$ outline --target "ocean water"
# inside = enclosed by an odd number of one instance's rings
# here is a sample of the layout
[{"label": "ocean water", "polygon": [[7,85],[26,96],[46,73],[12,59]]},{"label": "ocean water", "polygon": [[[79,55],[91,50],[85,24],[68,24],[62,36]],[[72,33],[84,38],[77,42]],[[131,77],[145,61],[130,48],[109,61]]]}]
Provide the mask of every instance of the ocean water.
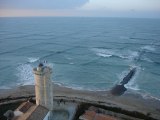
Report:
[{"label": "ocean water", "polygon": [[137,67],[137,72],[133,78],[126,86],[127,88],[137,92],[142,92],[144,96],[149,95],[160,98],[160,20],[156,19],[111,18],[89,18],[45,17],[34,17],[32,18],[0,18],[0,88],[11,88],[17,86],[34,84],[32,69],[34,67],[41,61],[47,60],[47,63],[53,67],[53,79],[54,83],[78,89],[91,90],[108,90],[115,84],[122,80],[131,67]]}]

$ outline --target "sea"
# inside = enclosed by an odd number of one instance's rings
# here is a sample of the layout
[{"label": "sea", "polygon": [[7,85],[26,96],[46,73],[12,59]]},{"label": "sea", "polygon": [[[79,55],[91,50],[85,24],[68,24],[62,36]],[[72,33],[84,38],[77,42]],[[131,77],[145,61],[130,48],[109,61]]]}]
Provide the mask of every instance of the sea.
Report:
[{"label": "sea", "polygon": [[118,18],[74,17],[7,17],[5,18],[0,18],[0,89],[8,89],[19,86],[28,85],[34,85],[34,78],[32,69],[37,66],[41,61],[53,68],[53,72],[52,79],[55,84],[62,85],[70,88],[95,91],[108,90],[123,79],[132,68],[136,67],[136,73],[127,85],[125,85],[126,88],[135,92],[140,93],[145,97],[150,96],[160,99],[160,19],[136,18]]}]

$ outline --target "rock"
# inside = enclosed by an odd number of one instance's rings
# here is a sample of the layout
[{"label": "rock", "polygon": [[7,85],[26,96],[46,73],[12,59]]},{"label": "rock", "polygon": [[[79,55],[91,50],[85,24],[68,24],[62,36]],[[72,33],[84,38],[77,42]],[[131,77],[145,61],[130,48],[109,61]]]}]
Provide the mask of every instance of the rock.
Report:
[{"label": "rock", "polygon": [[121,95],[127,90],[124,86],[125,85],[118,85],[114,86],[111,90],[111,94],[114,95],[120,96]]}]

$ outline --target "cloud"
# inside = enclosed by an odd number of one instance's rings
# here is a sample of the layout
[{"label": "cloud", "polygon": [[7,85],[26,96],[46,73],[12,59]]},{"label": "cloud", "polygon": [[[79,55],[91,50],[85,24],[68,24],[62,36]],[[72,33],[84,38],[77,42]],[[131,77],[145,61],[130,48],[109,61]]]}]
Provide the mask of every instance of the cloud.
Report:
[{"label": "cloud", "polygon": [[0,9],[69,9],[76,8],[82,6],[88,2],[90,1],[88,0],[0,0]]},{"label": "cloud", "polygon": [[83,6],[82,5],[81,9],[86,10],[105,10],[120,11],[127,11],[131,9],[137,10],[140,11],[155,11],[160,10],[160,0],[90,0],[90,2],[89,2]]}]

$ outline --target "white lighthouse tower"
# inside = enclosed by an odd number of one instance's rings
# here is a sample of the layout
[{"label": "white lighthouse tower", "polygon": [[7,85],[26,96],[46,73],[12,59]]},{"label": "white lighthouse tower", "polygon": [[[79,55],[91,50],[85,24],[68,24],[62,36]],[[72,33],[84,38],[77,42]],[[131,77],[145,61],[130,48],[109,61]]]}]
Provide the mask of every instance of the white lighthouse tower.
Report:
[{"label": "white lighthouse tower", "polygon": [[51,78],[52,70],[49,66],[44,66],[41,62],[38,67],[33,69],[33,71],[35,79],[35,88],[36,104],[39,105],[44,106],[46,108],[50,111],[54,110],[53,109],[53,91]]}]

